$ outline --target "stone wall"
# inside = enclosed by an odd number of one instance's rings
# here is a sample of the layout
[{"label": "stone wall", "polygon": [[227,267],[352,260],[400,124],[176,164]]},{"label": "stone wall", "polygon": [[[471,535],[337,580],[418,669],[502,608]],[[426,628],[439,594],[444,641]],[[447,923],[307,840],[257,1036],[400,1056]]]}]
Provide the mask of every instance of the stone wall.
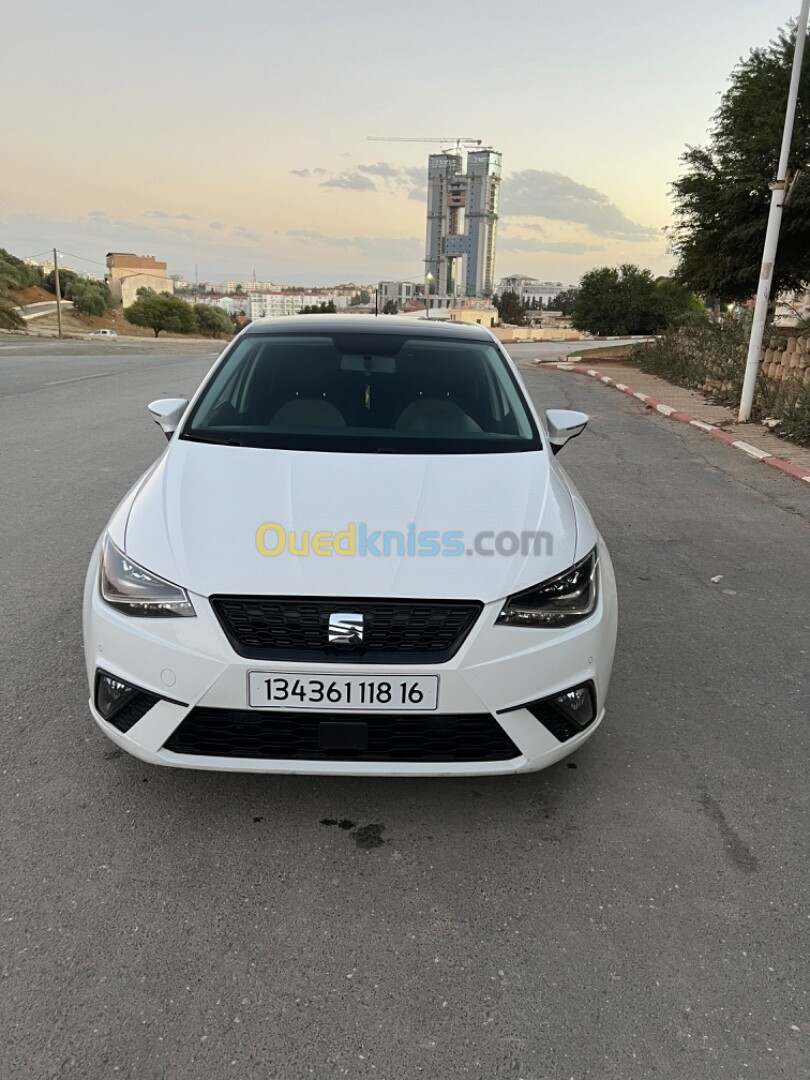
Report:
[{"label": "stone wall", "polygon": [[768,379],[781,380],[792,378],[800,378],[804,386],[810,386],[810,336],[800,336],[784,339],[772,338],[763,352],[761,363],[761,371]]}]

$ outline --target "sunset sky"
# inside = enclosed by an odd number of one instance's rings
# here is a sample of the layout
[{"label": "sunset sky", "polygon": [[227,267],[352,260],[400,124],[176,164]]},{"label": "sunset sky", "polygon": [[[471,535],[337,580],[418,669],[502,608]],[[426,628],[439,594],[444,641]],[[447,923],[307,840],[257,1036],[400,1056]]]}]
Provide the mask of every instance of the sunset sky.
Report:
[{"label": "sunset sky", "polygon": [[671,221],[668,191],[686,144],[701,143],[731,68],[752,46],[765,44],[799,9],[799,0],[688,0],[666,5],[639,0],[513,0],[509,4],[423,0],[402,4],[314,0],[296,5],[269,0],[239,3],[74,0],[69,4],[36,1],[5,12],[18,29],[0,41],[0,245],[23,257],[57,246],[75,268],[98,272],[107,250],[133,251],[168,260],[170,272],[207,280],[252,277],[304,284],[420,277],[424,252],[424,180],[430,144],[367,142],[367,135],[476,137],[504,153],[504,172],[496,278],[514,272],[574,283],[588,267],[632,261],[663,274],[672,265],[661,230]]}]

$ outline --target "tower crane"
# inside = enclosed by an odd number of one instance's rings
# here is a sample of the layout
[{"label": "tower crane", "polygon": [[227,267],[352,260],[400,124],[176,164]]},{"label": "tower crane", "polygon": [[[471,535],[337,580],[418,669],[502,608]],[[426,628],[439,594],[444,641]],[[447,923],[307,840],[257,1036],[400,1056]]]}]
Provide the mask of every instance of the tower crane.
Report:
[{"label": "tower crane", "polygon": [[459,152],[462,147],[481,147],[484,140],[464,137],[448,137],[444,138],[426,137],[400,137],[368,136],[366,141],[407,142],[434,143],[442,144],[444,146],[448,144],[455,144],[456,151]]}]

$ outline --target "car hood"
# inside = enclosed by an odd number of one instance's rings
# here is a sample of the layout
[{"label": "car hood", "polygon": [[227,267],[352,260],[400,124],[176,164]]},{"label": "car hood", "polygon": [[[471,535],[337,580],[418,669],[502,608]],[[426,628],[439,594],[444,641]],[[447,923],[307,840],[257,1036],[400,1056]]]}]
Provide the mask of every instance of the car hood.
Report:
[{"label": "car hood", "polygon": [[[541,581],[571,566],[577,551],[578,514],[562,473],[545,451],[479,455],[412,455],[334,454],[198,444],[176,439],[135,490],[126,516],[111,533],[135,562],[197,594],[275,594],[350,597],[465,598],[492,601]],[[368,533],[399,530],[406,545],[409,532],[464,533],[456,555],[384,555],[382,537],[372,543],[382,554],[328,555],[260,554],[256,531],[270,522],[294,533],[300,549],[304,532],[346,533],[354,524],[358,551],[362,524]],[[535,552],[529,544],[524,554],[481,554],[472,551],[475,534],[521,534],[536,531],[548,534]],[[267,533],[267,548],[276,546],[277,532]],[[496,541],[490,535],[484,544],[491,552]],[[500,541],[506,551],[514,540]]]}]

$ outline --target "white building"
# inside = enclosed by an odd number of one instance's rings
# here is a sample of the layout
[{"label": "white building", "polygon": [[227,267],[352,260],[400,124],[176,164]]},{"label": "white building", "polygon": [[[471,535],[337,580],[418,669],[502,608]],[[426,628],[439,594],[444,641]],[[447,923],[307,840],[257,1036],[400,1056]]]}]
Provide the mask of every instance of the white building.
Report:
[{"label": "white building", "polygon": [[561,292],[572,289],[576,290],[577,286],[558,281],[542,281],[526,275],[512,275],[501,279],[495,294],[499,296],[506,292],[511,291],[517,293],[522,303],[527,306],[536,301],[541,301],[544,307]]},{"label": "white building", "polygon": [[401,311],[407,303],[414,299],[417,293],[417,287],[415,283],[410,281],[380,281],[377,288],[377,303],[378,309],[381,313],[388,302],[392,302],[396,305],[397,309]]},{"label": "white building", "polygon": [[317,306],[324,303],[333,303],[337,310],[345,309],[348,303],[347,297],[329,292],[305,293],[284,293],[275,291],[263,293],[252,293],[245,298],[246,312],[252,320],[264,317],[277,317],[298,314],[304,306]]}]

